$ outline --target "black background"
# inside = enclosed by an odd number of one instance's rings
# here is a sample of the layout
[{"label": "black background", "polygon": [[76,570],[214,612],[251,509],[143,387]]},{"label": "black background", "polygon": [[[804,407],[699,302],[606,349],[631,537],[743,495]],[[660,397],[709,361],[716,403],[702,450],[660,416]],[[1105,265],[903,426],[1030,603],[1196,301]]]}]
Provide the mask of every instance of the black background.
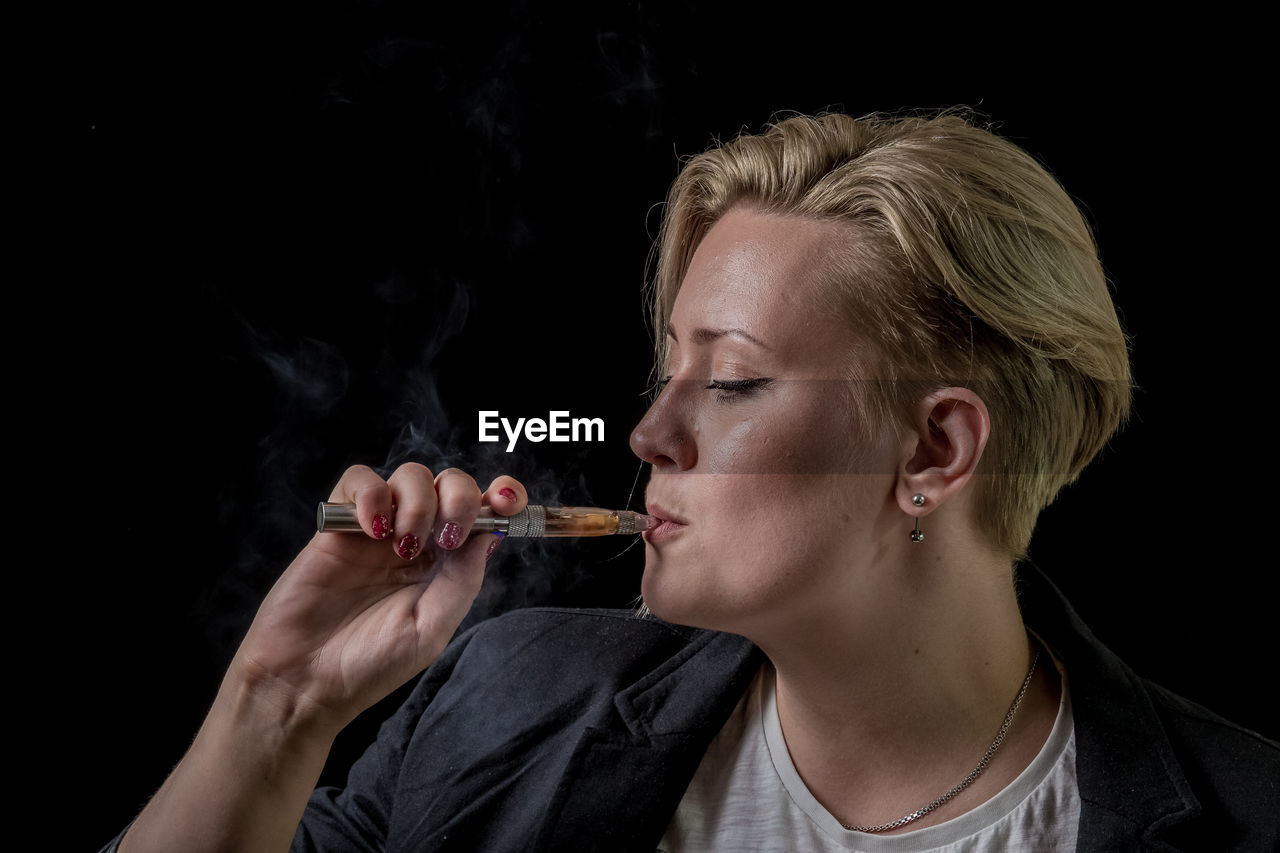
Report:
[{"label": "black background", "polygon": [[[428,4],[340,3],[263,9],[191,5],[75,13],[71,83],[53,103],[62,149],[47,176],[41,216],[56,238],[29,290],[43,306],[27,315],[39,338],[17,365],[29,374],[58,359],[33,406],[40,437],[30,455],[55,483],[56,567],[33,562],[25,573],[55,592],[57,616],[30,641],[59,722],[46,782],[76,814],[73,843],[93,848],[128,820],[184,751],[261,596],[308,536],[314,507],[347,464],[413,458],[464,464],[484,479],[506,469],[524,478],[539,501],[627,506],[638,471],[626,437],[644,407],[650,347],[640,296],[657,210],[680,158],[786,111],[975,107],[1057,174],[1092,222],[1133,348],[1138,389],[1134,419],[1099,461],[1044,516],[1031,552],[1105,641],[1142,673],[1272,738],[1280,734],[1267,697],[1273,655],[1267,394],[1272,326],[1261,265],[1271,217],[1255,208],[1273,182],[1258,136],[1263,119],[1241,34],[1186,21],[1128,34],[1088,22],[1058,22],[1052,33],[998,20],[999,30],[935,20],[890,23],[779,8],[759,17],[706,4],[657,5],[628,2],[569,14],[553,3],[472,4],[445,14]],[[506,543],[472,619],[530,603],[627,606],[636,596],[642,552],[608,540],[545,550]],[[559,409],[606,420],[605,444],[477,446],[477,409],[528,417]],[[357,722],[338,744],[325,781],[336,780],[396,697]],[[47,651],[69,636],[74,653]]]}]

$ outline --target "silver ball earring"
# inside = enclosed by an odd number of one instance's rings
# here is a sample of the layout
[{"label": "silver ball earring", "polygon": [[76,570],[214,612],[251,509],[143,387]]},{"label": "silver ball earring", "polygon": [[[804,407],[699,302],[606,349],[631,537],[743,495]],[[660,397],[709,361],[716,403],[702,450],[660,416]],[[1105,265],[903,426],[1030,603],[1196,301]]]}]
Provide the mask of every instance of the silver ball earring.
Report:
[{"label": "silver ball earring", "polygon": [[[909,534],[911,542],[916,543],[923,541],[924,537],[924,533],[920,530],[919,523],[919,517],[916,517],[914,529]],[[922,494],[915,494],[912,498],[913,505],[918,506],[923,506],[926,502],[926,497]]]}]

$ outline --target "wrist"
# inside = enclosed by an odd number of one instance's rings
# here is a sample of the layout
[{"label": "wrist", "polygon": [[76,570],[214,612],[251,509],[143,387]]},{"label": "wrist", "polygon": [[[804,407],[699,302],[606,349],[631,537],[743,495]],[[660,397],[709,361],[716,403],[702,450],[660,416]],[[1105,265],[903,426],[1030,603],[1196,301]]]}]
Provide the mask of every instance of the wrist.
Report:
[{"label": "wrist", "polygon": [[221,685],[209,719],[221,719],[233,730],[250,736],[262,746],[268,745],[285,754],[308,754],[319,752],[325,755],[345,723],[328,709],[309,699],[303,691],[281,677],[267,673],[236,658],[228,670]]}]

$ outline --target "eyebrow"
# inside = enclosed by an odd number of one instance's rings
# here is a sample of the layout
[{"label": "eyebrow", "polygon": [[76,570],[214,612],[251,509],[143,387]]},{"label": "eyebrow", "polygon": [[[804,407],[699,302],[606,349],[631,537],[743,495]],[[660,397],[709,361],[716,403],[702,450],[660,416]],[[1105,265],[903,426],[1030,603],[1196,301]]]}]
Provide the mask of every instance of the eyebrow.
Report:
[{"label": "eyebrow", "polygon": [[[736,328],[720,329],[698,328],[691,333],[691,342],[696,345],[705,345],[723,337],[733,337],[745,340],[767,350],[771,350],[771,347],[742,329]],[[678,343],[679,341],[672,327],[668,325],[666,329],[666,335]]]}]

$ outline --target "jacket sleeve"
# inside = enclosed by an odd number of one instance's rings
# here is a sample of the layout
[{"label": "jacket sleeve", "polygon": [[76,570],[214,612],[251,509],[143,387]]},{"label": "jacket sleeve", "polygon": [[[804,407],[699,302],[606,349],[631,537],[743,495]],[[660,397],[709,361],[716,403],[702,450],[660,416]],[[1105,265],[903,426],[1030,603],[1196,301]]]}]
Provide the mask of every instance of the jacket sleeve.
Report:
[{"label": "jacket sleeve", "polygon": [[292,853],[360,853],[383,850],[405,751],[420,718],[449,677],[476,630],[476,626],[453,640],[444,653],[425,673],[409,697],[396,713],[382,725],[375,741],[351,767],[344,788],[324,787],[316,789],[309,801],[291,847]]}]

